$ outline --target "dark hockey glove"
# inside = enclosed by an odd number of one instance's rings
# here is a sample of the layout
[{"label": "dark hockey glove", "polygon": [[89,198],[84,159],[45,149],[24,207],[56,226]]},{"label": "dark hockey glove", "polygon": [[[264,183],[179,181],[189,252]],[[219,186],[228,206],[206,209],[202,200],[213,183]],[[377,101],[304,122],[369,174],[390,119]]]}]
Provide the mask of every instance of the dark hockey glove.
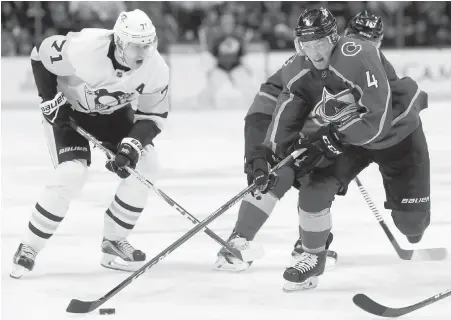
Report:
[{"label": "dark hockey glove", "polygon": [[288,152],[293,152],[294,150],[305,149],[307,150],[296,160],[296,166],[299,166],[304,173],[309,172],[314,169],[319,162],[324,158],[331,159],[335,158],[343,152],[343,147],[338,138],[338,132],[335,126],[331,124],[327,126],[321,127],[318,131],[308,136],[301,134],[301,137],[295,140],[289,148]]},{"label": "dark hockey glove", "polygon": [[259,200],[261,198],[261,194],[265,194],[272,189],[276,181],[277,177],[275,174],[269,174],[269,164],[266,159],[267,157],[266,147],[262,145],[256,147],[254,154],[251,160],[246,160],[245,167],[245,171],[247,175],[247,179],[248,185],[255,183],[258,187],[256,191],[252,192],[252,194],[255,198]]},{"label": "dark hockey glove", "polygon": [[57,93],[53,99],[48,99],[44,100],[40,103],[40,107],[44,117],[52,126],[59,128],[66,126],[68,123],[73,110],[71,106],[67,101],[67,100],[62,92]]},{"label": "dark hockey glove", "polygon": [[106,164],[106,168],[110,171],[116,173],[119,177],[123,179],[127,178],[130,174],[126,171],[125,166],[128,166],[134,169],[135,168],[140,156],[142,153],[143,148],[140,142],[134,138],[126,137],[121,142],[118,147],[116,155],[114,160],[109,160]]}]

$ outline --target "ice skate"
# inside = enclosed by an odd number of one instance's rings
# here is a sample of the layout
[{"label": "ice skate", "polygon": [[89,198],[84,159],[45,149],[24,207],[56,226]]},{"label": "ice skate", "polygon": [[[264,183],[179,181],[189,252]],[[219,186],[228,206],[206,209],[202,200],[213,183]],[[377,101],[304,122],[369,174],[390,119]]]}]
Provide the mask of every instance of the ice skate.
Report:
[{"label": "ice skate", "polygon": [[139,269],[143,264],[146,259],[146,255],[141,251],[134,248],[126,239],[117,241],[111,241],[104,238],[101,245],[102,255],[101,261],[101,265],[106,268],[117,270],[133,272]]},{"label": "ice skate", "polygon": [[33,248],[25,244],[21,243],[18,248],[13,258],[13,269],[10,275],[12,278],[19,279],[24,275],[31,271],[34,267],[37,253]]},{"label": "ice skate", "polygon": [[[333,241],[333,235],[334,234],[330,233],[325,246],[326,250],[326,265],[325,270],[328,271],[334,268],[336,265],[338,259],[338,255],[335,251],[331,250],[329,250],[330,245]],[[292,261],[291,265],[294,265],[296,262],[296,256],[298,256],[304,252],[303,248],[302,247],[302,240],[300,239],[295,243],[294,248],[291,254],[293,260]]]},{"label": "ice skate", "polygon": [[295,257],[293,257],[296,262],[286,269],[283,275],[285,281],[283,287],[283,292],[293,292],[317,287],[318,283],[318,276],[324,273],[326,262],[326,250],[316,254],[305,252]]},{"label": "ice skate", "polygon": [[253,242],[254,241],[249,241],[234,231],[228,239],[228,244],[233,248],[239,250],[242,254],[244,262],[242,261],[231,254],[227,249],[223,248],[217,254],[218,258],[214,265],[214,269],[221,271],[237,272],[244,271],[250,267],[254,259],[259,259],[263,257],[264,253],[263,248],[259,245]]}]

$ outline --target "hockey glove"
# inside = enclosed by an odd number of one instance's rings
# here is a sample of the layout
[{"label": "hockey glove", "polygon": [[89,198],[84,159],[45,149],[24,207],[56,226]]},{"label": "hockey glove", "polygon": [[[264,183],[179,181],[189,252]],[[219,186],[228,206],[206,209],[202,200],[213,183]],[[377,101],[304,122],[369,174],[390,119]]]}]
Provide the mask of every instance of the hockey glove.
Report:
[{"label": "hockey glove", "polygon": [[331,159],[335,158],[343,152],[343,147],[338,138],[338,132],[335,126],[331,124],[327,126],[321,127],[319,130],[311,135],[307,136],[301,133],[300,138],[295,140],[287,152],[292,152],[295,150],[306,149],[306,152],[295,162],[296,166],[300,167],[303,173],[307,173],[314,169],[319,162],[324,158]]},{"label": "hockey glove", "polygon": [[119,146],[114,160],[109,160],[106,164],[106,168],[110,171],[116,173],[120,178],[124,179],[128,177],[130,173],[126,171],[125,166],[128,166],[134,169],[135,168],[141,154],[142,154],[143,148],[140,142],[134,138],[126,137],[121,142]]},{"label": "hockey glove", "polygon": [[261,199],[261,194],[265,194],[272,189],[278,177],[274,174],[269,175],[269,165],[266,159],[267,153],[264,146],[261,145],[256,147],[253,158],[249,160],[246,160],[245,169],[246,174],[247,172],[247,179],[248,185],[255,183],[258,187],[256,191],[252,192],[252,194],[257,200]]},{"label": "hockey glove", "polygon": [[40,107],[44,117],[53,127],[61,128],[67,125],[70,119],[70,115],[72,114],[73,110],[71,106],[67,101],[67,100],[62,92],[57,93],[53,99],[48,99],[44,100],[40,103]]}]

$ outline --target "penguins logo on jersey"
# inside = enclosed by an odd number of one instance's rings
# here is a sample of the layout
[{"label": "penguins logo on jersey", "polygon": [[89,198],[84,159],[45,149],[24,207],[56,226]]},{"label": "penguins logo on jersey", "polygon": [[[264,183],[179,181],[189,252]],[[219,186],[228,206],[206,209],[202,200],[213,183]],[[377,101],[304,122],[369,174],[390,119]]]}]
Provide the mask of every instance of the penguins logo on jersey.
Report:
[{"label": "penguins logo on jersey", "polygon": [[332,94],[324,87],[323,89],[322,98],[313,109],[312,114],[312,119],[319,125],[324,125],[328,123],[333,122],[339,127],[343,126],[358,115],[357,111],[359,109],[352,94],[349,89],[347,89],[336,94]]},{"label": "penguins logo on jersey", "polygon": [[98,111],[117,107],[126,104],[130,102],[136,98],[136,92],[129,93],[125,93],[121,91],[116,91],[110,92],[106,89],[99,89],[94,91],[90,90],[86,85],[85,88],[85,94],[88,105],[90,109],[94,111]]}]

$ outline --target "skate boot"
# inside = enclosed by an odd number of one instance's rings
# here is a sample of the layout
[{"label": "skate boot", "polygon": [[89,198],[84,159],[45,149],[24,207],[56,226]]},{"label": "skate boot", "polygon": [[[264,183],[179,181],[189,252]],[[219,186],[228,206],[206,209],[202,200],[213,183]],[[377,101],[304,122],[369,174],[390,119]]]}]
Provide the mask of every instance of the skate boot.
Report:
[{"label": "skate boot", "polygon": [[[325,266],[326,271],[330,270],[334,268],[337,262],[338,258],[338,256],[336,252],[332,250],[329,250],[330,244],[332,243],[333,239],[333,235],[334,234],[330,233],[326,242],[326,268]],[[293,250],[291,254],[293,261],[292,259],[292,264],[293,266],[296,262],[296,256],[297,256],[303,253],[304,251],[302,247],[302,240],[298,239],[295,244]]]},{"label": "skate boot", "polygon": [[103,238],[101,246],[102,253],[101,264],[103,267],[117,270],[133,272],[139,269],[143,264],[146,259],[146,255],[141,251],[136,249],[125,239],[117,241],[113,241]]},{"label": "skate boot", "polygon": [[326,262],[326,250],[316,254],[305,252],[296,257],[296,263],[285,270],[283,277],[285,280],[283,287],[283,292],[293,292],[317,287],[318,283],[318,276],[324,273]]},{"label": "skate boot", "polygon": [[250,257],[251,261],[242,261],[230,253],[227,249],[223,248],[217,254],[218,258],[214,265],[214,270],[225,271],[238,272],[243,271],[250,267],[252,263],[252,259],[258,259],[263,257],[264,252],[262,247],[250,241],[243,237],[239,234],[233,231],[227,242],[233,248],[238,250],[242,253],[243,259],[245,256]]},{"label": "skate boot", "polygon": [[18,248],[13,258],[13,269],[10,275],[12,278],[19,279],[25,274],[31,271],[34,266],[37,253],[33,248],[25,244],[21,243]]}]

